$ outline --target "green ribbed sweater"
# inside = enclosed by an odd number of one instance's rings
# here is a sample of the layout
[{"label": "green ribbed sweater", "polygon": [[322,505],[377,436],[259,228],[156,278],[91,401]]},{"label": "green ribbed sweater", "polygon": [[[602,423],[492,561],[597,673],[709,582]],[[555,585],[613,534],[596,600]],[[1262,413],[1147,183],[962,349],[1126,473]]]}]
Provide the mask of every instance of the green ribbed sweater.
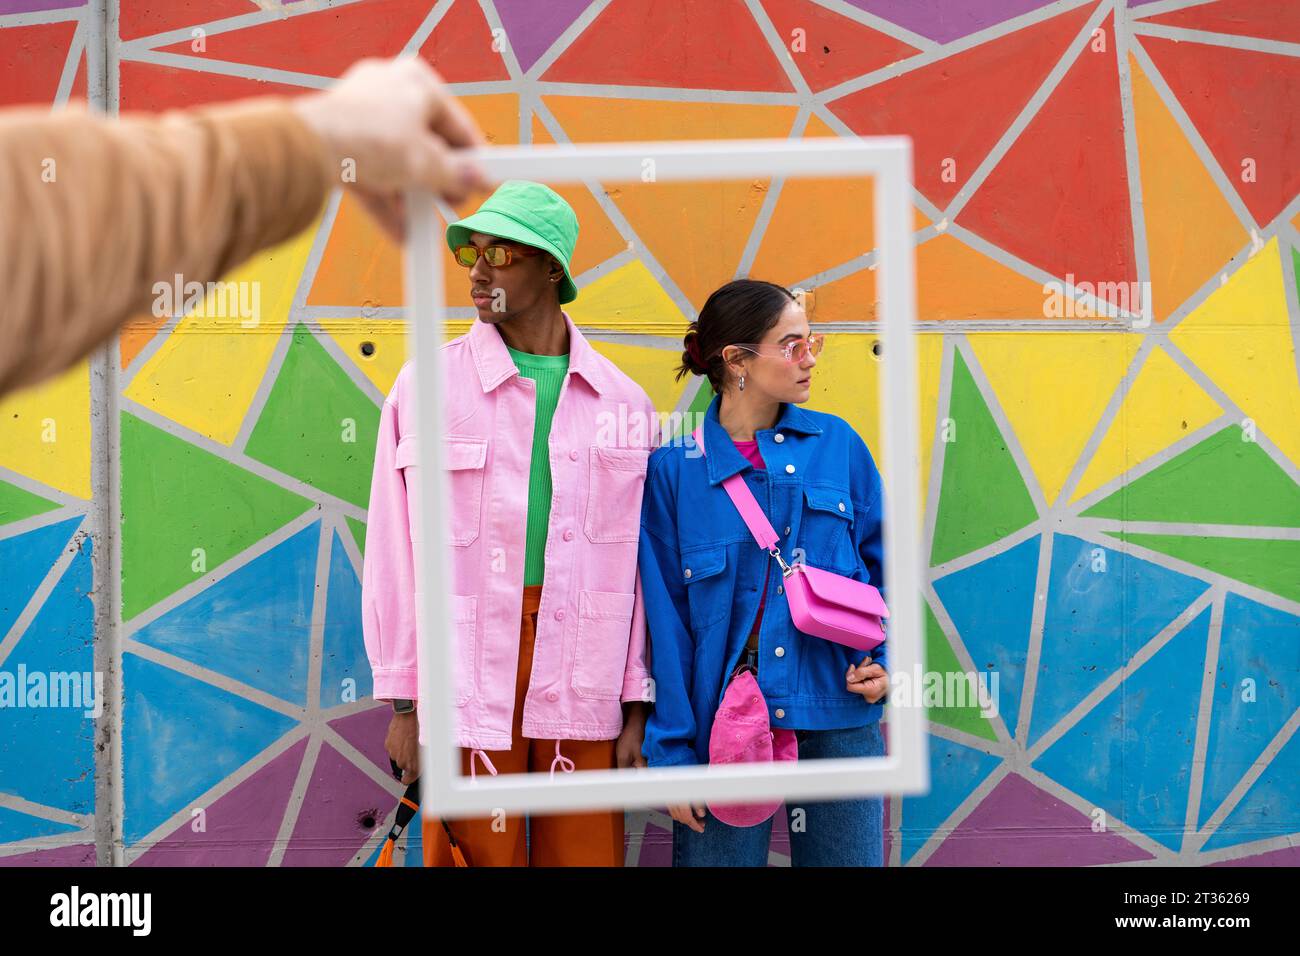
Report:
[{"label": "green ribbed sweater", "polygon": [[506,346],[521,375],[536,382],[536,408],[528,491],[524,577],[525,586],[543,584],[544,558],[553,488],[549,457],[549,434],[562,385],[566,376],[569,362],[569,355],[540,355],[518,351]]}]

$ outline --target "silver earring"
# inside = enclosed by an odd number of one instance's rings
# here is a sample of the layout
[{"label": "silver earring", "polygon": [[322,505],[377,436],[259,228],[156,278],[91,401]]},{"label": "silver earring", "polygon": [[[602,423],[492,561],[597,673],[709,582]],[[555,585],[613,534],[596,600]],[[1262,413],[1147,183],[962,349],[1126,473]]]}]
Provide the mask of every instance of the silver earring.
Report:
[{"label": "silver earring", "polygon": [[743,391],[745,387],[745,379],[744,375],[740,375],[738,384],[739,390]]}]

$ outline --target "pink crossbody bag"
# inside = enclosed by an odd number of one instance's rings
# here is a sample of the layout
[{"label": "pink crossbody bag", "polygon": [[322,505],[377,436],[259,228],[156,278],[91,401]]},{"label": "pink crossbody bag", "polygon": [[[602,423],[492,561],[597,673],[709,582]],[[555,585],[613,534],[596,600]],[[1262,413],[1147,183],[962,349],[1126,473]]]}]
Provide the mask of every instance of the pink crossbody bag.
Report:
[{"label": "pink crossbody bag", "polygon": [[[794,626],[802,632],[864,651],[869,651],[885,641],[883,619],[890,615],[877,587],[799,562],[788,566],[776,545],[779,537],[739,472],[722,482],[724,487],[758,545],[776,559],[781,567],[787,600]],[[703,455],[704,446],[701,428],[697,428],[692,434]]]}]

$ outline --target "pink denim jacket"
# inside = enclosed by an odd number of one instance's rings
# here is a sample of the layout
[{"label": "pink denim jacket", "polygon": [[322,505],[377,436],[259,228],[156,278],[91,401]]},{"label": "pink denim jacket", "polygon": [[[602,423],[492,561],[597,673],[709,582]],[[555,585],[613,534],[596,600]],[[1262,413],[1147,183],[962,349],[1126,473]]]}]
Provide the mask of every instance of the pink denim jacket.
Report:
[{"label": "pink denim jacket", "polygon": [[[566,313],[570,360],[548,438],[554,490],[545,553],[545,579],[537,621],[532,671],[521,720],[526,738],[599,740],[616,738],[623,728],[622,701],[654,701],[653,686],[646,664],[646,624],[637,562],[643,487],[649,451],[659,442],[653,405],[644,390],[589,344]],[[527,500],[536,397],[534,382],[520,376],[496,327],[476,320],[469,332],[442,346],[446,379],[444,459],[448,471],[453,610],[457,656],[455,680],[459,746],[479,750],[510,749],[521,621]],[[362,592],[363,631],[377,699],[418,698],[412,537],[419,536],[412,363],[406,363],[382,408],[369,505]]]}]

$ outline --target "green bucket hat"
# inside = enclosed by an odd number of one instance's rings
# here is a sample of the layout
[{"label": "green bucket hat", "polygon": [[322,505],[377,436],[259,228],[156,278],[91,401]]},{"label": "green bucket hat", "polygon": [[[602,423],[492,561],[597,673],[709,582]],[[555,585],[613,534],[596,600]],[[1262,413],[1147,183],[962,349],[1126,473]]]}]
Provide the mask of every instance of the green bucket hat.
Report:
[{"label": "green bucket hat", "polygon": [[448,226],[446,233],[447,246],[454,252],[456,247],[470,242],[469,235],[474,232],[516,241],[548,252],[563,265],[565,277],[559,286],[559,301],[562,305],[575,299],[578,291],[570,271],[570,261],[578,236],[578,221],[573,209],[557,192],[540,183],[522,180],[508,180],[503,182],[475,213]]}]

